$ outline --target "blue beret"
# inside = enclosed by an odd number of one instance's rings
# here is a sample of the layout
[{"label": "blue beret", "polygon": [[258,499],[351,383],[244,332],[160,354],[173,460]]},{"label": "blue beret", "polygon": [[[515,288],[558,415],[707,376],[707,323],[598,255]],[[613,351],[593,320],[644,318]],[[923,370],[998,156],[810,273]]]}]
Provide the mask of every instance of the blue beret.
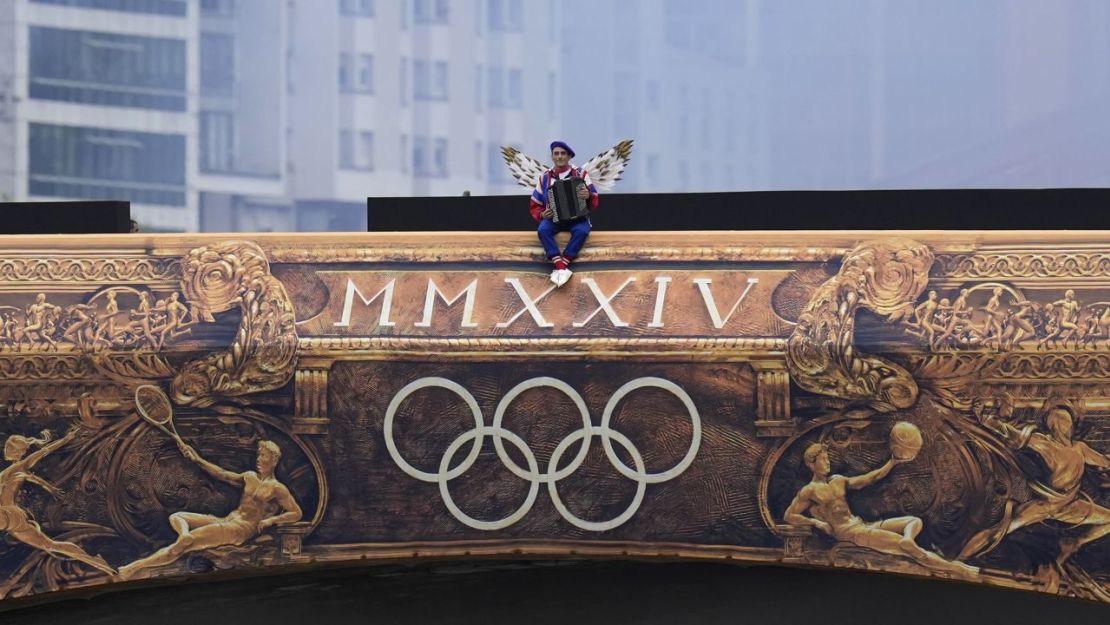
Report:
[{"label": "blue beret", "polygon": [[566,143],[562,141],[553,141],[550,145],[550,151],[553,151],[556,147],[560,147],[567,151],[571,158],[575,157],[575,153],[573,149]]}]

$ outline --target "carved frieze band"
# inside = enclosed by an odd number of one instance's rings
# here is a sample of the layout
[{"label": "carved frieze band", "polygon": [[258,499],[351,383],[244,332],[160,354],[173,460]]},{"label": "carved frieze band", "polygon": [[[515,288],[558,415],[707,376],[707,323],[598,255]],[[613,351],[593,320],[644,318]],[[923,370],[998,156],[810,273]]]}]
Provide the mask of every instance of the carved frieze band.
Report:
[{"label": "carved frieze band", "polygon": [[1110,254],[1103,252],[1068,252],[1046,251],[1019,253],[988,253],[980,252],[969,254],[938,255],[932,270],[934,277],[971,280],[982,279],[998,280],[1022,278],[1110,278]]},{"label": "carved frieze band", "polygon": [[47,282],[140,283],[175,281],[181,277],[181,259],[173,257],[162,258],[146,256],[138,257],[121,257],[117,254],[110,256],[87,256],[27,257],[11,256],[0,259],[0,281],[15,282]]}]

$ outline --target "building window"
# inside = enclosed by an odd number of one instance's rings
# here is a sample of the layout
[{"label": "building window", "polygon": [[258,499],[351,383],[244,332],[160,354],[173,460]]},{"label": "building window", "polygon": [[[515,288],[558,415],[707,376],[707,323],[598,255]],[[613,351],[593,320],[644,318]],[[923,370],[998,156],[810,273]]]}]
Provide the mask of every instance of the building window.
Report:
[{"label": "building window", "polygon": [[414,176],[421,177],[425,177],[429,175],[430,168],[428,162],[428,142],[427,137],[416,136],[413,138],[412,159],[412,169]]},{"label": "building window", "polygon": [[[370,94],[373,90],[373,56],[369,54],[360,54],[356,56],[349,53],[339,53],[338,78],[340,91],[354,93],[358,92]],[[357,60],[357,68],[355,64]]]},{"label": "building window", "polygon": [[202,33],[200,45],[201,58],[200,71],[201,91],[203,95],[232,96],[234,92],[236,79],[235,47],[234,36],[218,33]]},{"label": "building window", "polygon": [[448,0],[413,0],[414,22],[417,23],[447,24],[449,11]]},{"label": "building window", "polygon": [[506,106],[508,108],[522,108],[523,104],[523,85],[522,70],[518,69],[510,69],[508,72],[508,84]]},{"label": "building window", "polygon": [[447,141],[445,138],[435,138],[433,145],[433,168],[434,176],[442,178],[448,177],[448,165],[449,157]]},{"label": "building window", "polygon": [[490,108],[502,108],[504,99],[503,76],[502,68],[498,66],[490,66],[488,69],[488,78],[487,83],[489,91],[488,98]]},{"label": "building window", "polygon": [[402,134],[400,138],[400,157],[398,160],[401,166],[401,173],[409,173],[409,138],[407,134]]},{"label": "building window", "polygon": [[491,108],[501,108],[520,109],[523,105],[523,80],[522,69],[505,69],[500,67],[490,66],[488,73],[489,95],[488,101]]},{"label": "building window", "polygon": [[126,12],[174,16],[183,17],[187,16],[187,0],[32,0],[32,2],[43,4],[59,5],[85,8],[111,10]]},{"label": "building window", "polygon": [[447,100],[447,62],[439,61],[432,62],[426,60],[416,59],[413,66],[414,72],[414,100]]},{"label": "building window", "polygon": [[[489,29],[493,31],[512,32],[519,32],[523,31],[522,0],[489,0],[488,7],[488,19]],[[547,27],[554,28],[554,24],[548,24]]]},{"label": "building window", "polygon": [[354,151],[354,143],[353,132],[350,130],[341,130],[339,134],[339,165],[340,169],[353,169],[355,160]]},{"label": "building window", "polygon": [[235,0],[201,0],[201,12],[205,15],[229,17],[235,15]]},{"label": "building window", "polygon": [[28,191],[29,195],[105,200],[128,200],[136,203],[181,206],[186,204],[186,188],[185,137],[180,135],[111,130],[98,128],[39,124],[31,123],[29,130],[29,164]]},{"label": "building window", "polygon": [[100,105],[179,111],[186,111],[186,43],[182,40],[156,38],[40,27],[30,27],[29,88],[30,98]]},{"label": "building window", "polygon": [[371,172],[374,168],[374,136],[372,132],[368,131],[360,131],[358,138],[358,148],[362,166],[366,170]]},{"label": "building window", "polygon": [[369,54],[359,54],[358,79],[358,87],[360,91],[369,93],[373,91],[373,56]]},{"label": "building window", "polygon": [[353,82],[352,75],[353,68],[352,65],[352,57],[350,53],[340,53],[339,57],[338,74],[338,80],[340,91],[351,91]]},{"label": "building window", "polygon": [[235,160],[235,133],[234,118],[232,114],[224,112],[201,111],[200,116],[200,169],[204,172],[233,172]]},{"label": "building window", "polygon": [[448,176],[448,146],[446,138],[431,138],[424,136],[415,136],[413,142],[413,175],[419,177],[444,178]]},{"label": "building window", "polygon": [[373,17],[373,0],[340,0],[339,7],[341,15],[357,17]]},{"label": "building window", "polygon": [[361,131],[341,130],[340,135],[340,169],[364,171],[372,171],[374,167],[374,144],[373,133],[368,131]]}]

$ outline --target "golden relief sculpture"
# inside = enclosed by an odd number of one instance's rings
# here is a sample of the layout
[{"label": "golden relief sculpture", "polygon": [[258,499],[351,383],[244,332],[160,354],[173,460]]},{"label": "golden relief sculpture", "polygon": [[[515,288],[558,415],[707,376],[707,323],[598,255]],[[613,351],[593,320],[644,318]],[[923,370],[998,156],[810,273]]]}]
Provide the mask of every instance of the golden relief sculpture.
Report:
[{"label": "golden relief sculpture", "polygon": [[[63,437],[54,441],[50,430],[43,430],[41,438],[33,438],[17,435],[10,435],[4,443],[4,459],[11,464],[0,472],[0,513],[3,517],[3,529],[10,538],[59,558],[70,558],[86,564],[99,571],[112,575],[117,572],[99,556],[91,556],[74,543],[57,541],[44,534],[40,526],[27,511],[21,508],[18,501],[22,486],[26,483],[34,484],[44,489],[56,499],[66,494],[48,481],[30,472],[37,463],[53,451],[73,441],[78,432],[75,428]],[[41,447],[27,456],[28,450],[36,444]]]},{"label": "golden relief sculpture", "polygon": [[811,526],[838,540],[882,553],[911,559],[929,569],[971,580],[978,576],[978,568],[952,561],[918,546],[916,540],[923,527],[922,519],[914,516],[905,516],[866,522],[851,512],[846,497],[848,491],[866,488],[890,474],[896,464],[913,460],[922,445],[922,438],[918,429],[910,423],[902,422],[892,427],[892,458],[878,468],[863,475],[847,477],[832,474],[828,451],[823,443],[813,443],[804,451],[804,462],[813,474],[812,481],[799,491],[784,514],[785,522],[797,526]]},{"label": "golden relief sculpture", "polygon": [[213,315],[238,307],[242,319],[230,348],[186,364],[173,380],[174,400],[181,404],[209,403],[215,399],[265,391],[281,386],[291,377],[296,356],[296,337],[293,308],[282,284],[270,275],[268,262],[262,250],[250,242],[230,242],[192,250],[184,262],[182,284],[185,295],[205,321],[214,321]]},{"label": "golden relief sculpture", "polygon": [[857,307],[896,319],[906,316],[906,301],[915,297],[927,283],[927,273],[934,256],[927,247],[909,240],[895,239],[858,246],[845,258],[839,275],[819,288],[797,321],[797,327],[788,342],[787,361],[798,385],[810,391],[854,399],[866,399],[874,407],[885,412],[912,406],[916,399],[917,389],[914,379],[897,365],[881,357],[859,353],[853,341]]},{"label": "golden relief sculpture", "polygon": [[178,537],[174,542],[150,555],[120,567],[119,577],[125,581],[145,570],[173,563],[187,553],[227,546],[240,546],[272,527],[301,520],[302,511],[286,486],[277,481],[274,473],[281,456],[281,448],[271,440],[261,440],[257,447],[256,471],[231,472],[206,460],[179,436],[172,424],[173,412],[169,400],[156,386],[141,386],[136,391],[136,406],[143,417],[172,439],[183,456],[214,479],[224,482],[242,491],[237,507],[224,517],[188,512],[177,512],[170,515],[169,522]]},{"label": "golden relief sculpture", "polygon": [[95,586],[126,588],[129,580],[388,558],[550,555],[716,558],[920,574],[1110,602],[1110,481],[1110,243],[1093,234],[948,233],[884,238],[873,233],[732,233],[599,235],[577,264],[575,280],[557,291],[526,262],[542,253],[524,235],[492,234],[477,246],[467,236],[432,234],[206,237],[0,240],[0,439],[5,441],[0,481],[0,596],[6,599]]}]

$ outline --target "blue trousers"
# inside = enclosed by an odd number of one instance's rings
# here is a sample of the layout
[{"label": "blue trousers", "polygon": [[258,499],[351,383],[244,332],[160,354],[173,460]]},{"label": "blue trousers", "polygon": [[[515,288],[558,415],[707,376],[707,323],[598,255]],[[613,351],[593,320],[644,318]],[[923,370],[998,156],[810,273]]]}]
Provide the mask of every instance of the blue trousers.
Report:
[{"label": "blue trousers", "polygon": [[[538,236],[549,259],[561,255],[570,259],[577,257],[591,230],[591,224],[588,218],[583,218],[572,222],[563,224],[556,224],[549,219],[541,221],[538,228]],[[571,231],[571,239],[562,254],[555,239],[556,233],[562,231]]]}]

